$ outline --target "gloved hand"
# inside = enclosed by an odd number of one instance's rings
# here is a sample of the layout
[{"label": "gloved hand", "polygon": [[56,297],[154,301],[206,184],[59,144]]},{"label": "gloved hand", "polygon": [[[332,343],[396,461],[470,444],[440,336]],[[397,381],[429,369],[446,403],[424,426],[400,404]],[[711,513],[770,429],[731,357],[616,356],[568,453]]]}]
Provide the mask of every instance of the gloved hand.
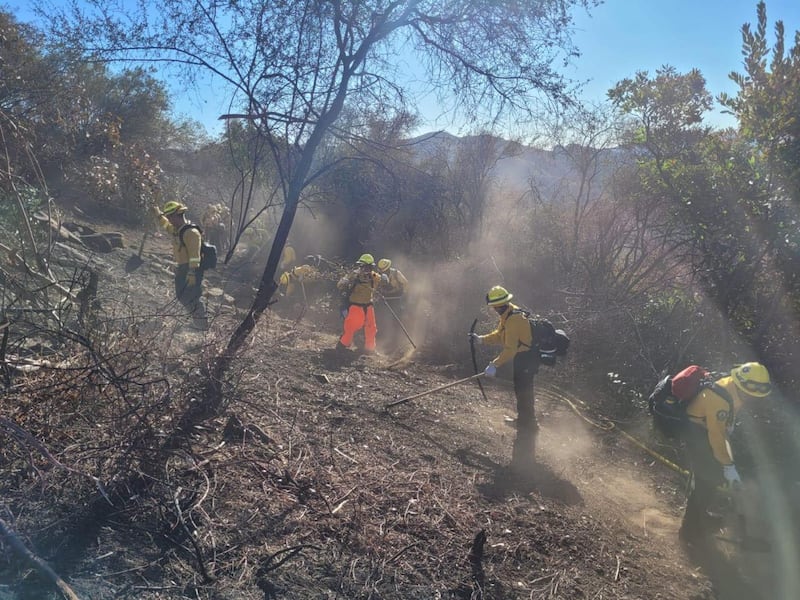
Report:
[{"label": "gloved hand", "polygon": [[195,270],[189,270],[187,274],[186,281],[186,287],[194,287],[197,283],[197,274]]},{"label": "gloved hand", "polygon": [[741,484],[741,479],[736,468],[734,464],[728,465],[723,465],[723,474],[726,481],[727,485],[731,487]]},{"label": "gloved hand", "polygon": [[488,377],[495,377],[496,375],[496,367],[493,363],[489,363],[486,368],[485,367],[484,374]]},{"label": "gloved hand", "polygon": [[382,284],[387,285],[389,284],[389,279],[387,275],[385,274],[381,274],[380,276]]},{"label": "gloved hand", "polygon": [[348,309],[347,308],[343,308],[340,312],[342,318],[344,319],[346,318],[348,313]]},{"label": "gloved hand", "polygon": [[484,342],[483,341],[478,334],[474,333],[469,333],[468,336],[469,337],[471,342],[472,342],[476,345],[480,345]]}]

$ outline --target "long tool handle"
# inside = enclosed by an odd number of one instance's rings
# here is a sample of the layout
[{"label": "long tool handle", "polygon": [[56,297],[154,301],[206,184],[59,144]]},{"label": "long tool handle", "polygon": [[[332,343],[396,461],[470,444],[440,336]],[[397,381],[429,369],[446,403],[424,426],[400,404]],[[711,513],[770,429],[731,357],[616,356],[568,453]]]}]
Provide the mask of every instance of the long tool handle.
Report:
[{"label": "long tool handle", "polygon": [[482,372],[443,385],[427,391],[421,392],[385,405],[386,409],[405,403],[411,400],[431,394],[436,392],[480,377],[485,374]]},{"label": "long tool handle", "polygon": [[380,296],[388,310],[397,322],[414,349],[418,348],[417,347],[413,340],[400,319],[396,313],[392,308],[387,300],[384,296]]},{"label": "long tool handle", "polygon": [[149,231],[146,231],[143,236],[138,250],[137,257],[141,258],[146,239],[149,235]]}]

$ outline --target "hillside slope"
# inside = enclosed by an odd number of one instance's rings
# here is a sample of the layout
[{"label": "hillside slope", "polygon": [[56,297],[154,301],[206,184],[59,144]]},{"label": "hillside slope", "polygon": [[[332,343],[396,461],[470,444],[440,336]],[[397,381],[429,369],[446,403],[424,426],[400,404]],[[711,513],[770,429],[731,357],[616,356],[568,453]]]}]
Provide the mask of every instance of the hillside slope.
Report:
[{"label": "hillside slope", "polygon": [[[469,376],[466,366],[437,367],[414,361],[336,353],[337,319],[311,309],[301,321],[290,318],[296,307],[279,303],[259,324],[245,352],[236,361],[227,387],[224,413],[193,424],[162,466],[162,473],[145,496],[133,496],[97,517],[90,528],[71,527],[65,537],[88,531],[82,544],[64,543],[43,553],[65,569],[60,572],[82,598],[212,598],[216,599],[297,598],[566,598],[645,599],[758,598],[757,593],[722,563],[698,570],[676,543],[680,479],[614,433],[594,426],[571,409],[587,410],[593,400],[583,391],[570,392],[557,378],[558,369],[544,370],[536,382],[541,422],[538,463],[522,481],[506,469],[514,433],[504,416],[513,414],[513,393],[503,381],[487,384],[488,402],[473,384],[457,385],[386,411],[386,403]],[[235,310],[217,295],[211,307],[216,316],[210,333],[184,328],[179,311],[149,323],[153,342],[164,344],[162,373],[171,381],[176,411],[192,403],[201,389],[203,367],[236,322]],[[145,266],[130,275],[123,270],[130,251],[115,251],[96,262],[103,273],[100,296],[144,314],[162,314],[171,297],[171,283],[158,258],[167,256],[166,239],[149,245]],[[42,497],[24,507],[17,498],[18,526],[45,531],[59,522],[81,522],[87,504],[57,505]],[[42,597],[41,589],[5,580],[22,597]],[[225,268],[211,274],[209,286],[225,285]]]}]

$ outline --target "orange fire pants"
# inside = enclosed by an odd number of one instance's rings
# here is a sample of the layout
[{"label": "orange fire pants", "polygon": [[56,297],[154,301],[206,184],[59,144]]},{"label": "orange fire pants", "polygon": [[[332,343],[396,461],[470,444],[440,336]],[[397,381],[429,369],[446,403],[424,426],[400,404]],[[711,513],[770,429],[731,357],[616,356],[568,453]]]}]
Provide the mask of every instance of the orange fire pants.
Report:
[{"label": "orange fire pants", "polygon": [[375,316],[374,307],[371,305],[365,307],[351,304],[349,308],[343,324],[344,331],[340,339],[341,344],[347,347],[351,345],[355,333],[363,327],[365,338],[365,350],[376,350],[376,342],[377,326]]}]

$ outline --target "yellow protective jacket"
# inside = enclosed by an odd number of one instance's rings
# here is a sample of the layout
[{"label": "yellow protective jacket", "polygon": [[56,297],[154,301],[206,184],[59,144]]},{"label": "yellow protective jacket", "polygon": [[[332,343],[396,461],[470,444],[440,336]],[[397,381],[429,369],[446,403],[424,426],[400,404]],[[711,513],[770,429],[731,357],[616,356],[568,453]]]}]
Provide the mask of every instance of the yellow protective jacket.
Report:
[{"label": "yellow protective jacket", "polygon": [[509,361],[519,352],[528,351],[532,345],[532,334],[530,324],[524,313],[520,312],[517,306],[510,304],[507,310],[500,316],[500,320],[496,329],[488,334],[479,336],[483,343],[489,345],[502,345],[504,350],[491,362],[498,367]]},{"label": "yellow protective jacket", "polygon": [[342,278],[337,284],[338,289],[343,292],[348,293],[347,299],[350,304],[365,306],[373,303],[373,295],[381,280],[380,275],[374,271],[364,272],[359,269]]},{"label": "yellow protective jacket", "polygon": [[388,283],[382,284],[382,293],[387,296],[398,296],[402,295],[406,292],[408,281],[401,271],[392,267],[387,272]]},{"label": "yellow protective jacket", "polygon": [[293,293],[295,286],[295,282],[307,280],[315,278],[318,273],[317,269],[311,265],[303,264],[295,267],[290,270],[285,272],[280,276],[279,283],[280,285],[285,286],[287,295],[291,295]]},{"label": "yellow protective jacket", "polygon": [[287,268],[292,265],[296,262],[296,253],[293,247],[289,245],[286,245],[283,250],[281,256],[279,264],[279,268]]},{"label": "yellow protective jacket", "polygon": [[732,428],[735,416],[743,403],[732,377],[728,376],[718,379],[715,383],[725,389],[733,401],[733,415],[730,414],[731,406],[727,400],[708,388],[703,389],[687,406],[687,413],[691,422],[704,427],[708,433],[708,440],[715,458],[721,465],[730,465],[734,462],[730,452],[728,441],[728,429]]},{"label": "yellow protective jacket", "polygon": [[196,269],[200,265],[201,232],[195,227],[186,227],[183,233],[182,240],[183,244],[179,235],[180,229],[174,228],[165,217],[161,217],[161,225],[171,234],[172,238],[173,256],[177,265],[183,265],[188,263],[190,269]]}]

